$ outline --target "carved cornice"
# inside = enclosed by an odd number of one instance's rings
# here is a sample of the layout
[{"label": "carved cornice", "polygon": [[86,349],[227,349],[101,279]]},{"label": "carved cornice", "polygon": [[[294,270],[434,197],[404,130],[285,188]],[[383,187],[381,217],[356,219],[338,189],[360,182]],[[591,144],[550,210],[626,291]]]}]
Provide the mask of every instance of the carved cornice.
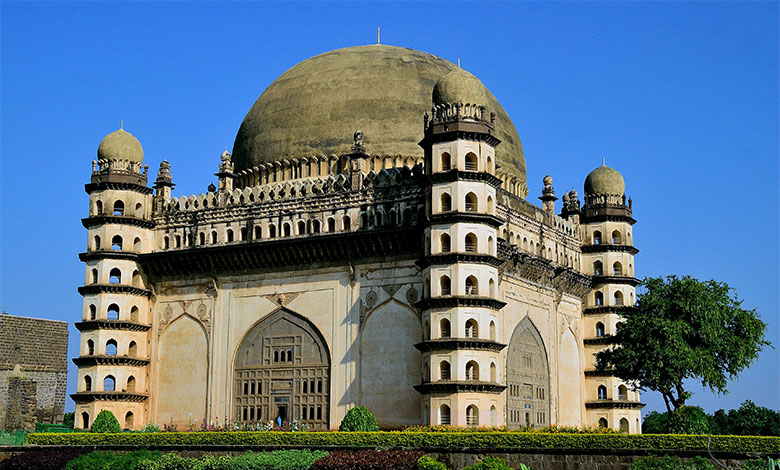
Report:
[{"label": "carved cornice", "polygon": [[493,382],[473,381],[437,381],[435,382],[425,382],[413,387],[422,394],[441,393],[472,392],[477,392],[495,394],[499,394],[508,387]]},{"label": "carved cornice", "polygon": [[125,356],[92,355],[94,356],[82,356],[74,358],[72,360],[74,364],[80,367],[85,366],[108,365],[114,365],[140,367],[148,365],[151,361],[148,359]]},{"label": "carved cornice", "polygon": [[497,352],[503,350],[507,345],[492,340],[473,338],[444,338],[438,339],[428,340],[415,344],[415,348],[422,352],[439,351],[468,350],[484,350]]},{"label": "carved cornice", "polygon": [[475,212],[450,211],[450,212],[439,213],[430,215],[428,218],[430,225],[445,223],[455,223],[460,222],[467,223],[486,224],[491,226],[497,228],[505,223],[505,221],[498,217],[493,215]]},{"label": "carved cornice", "polygon": [[138,254],[134,252],[107,250],[99,250],[97,251],[92,251],[79,253],[79,259],[83,262],[96,260],[111,259],[127,260],[136,261],[138,258]]},{"label": "carved cornice", "polygon": [[623,276],[614,276],[602,275],[600,276],[592,276],[594,287],[605,284],[624,284],[634,286],[640,285],[641,281],[635,277]]},{"label": "carved cornice", "polygon": [[415,304],[418,309],[425,310],[436,308],[471,307],[483,307],[495,310],[501,310],[507,303],[490,297],[472,296],[445,296],[443,297],[434,297],[424,298]]},{"label": "carved cornice", "polygon": [[82,295],[86,295],[104,293],[123,293],[133,295],[149,297],[151,296],[151,290],[144,289],[128,285],[118,284],[91,284],[93,285],[82,286],[78,288],[78,292]]},{"label": "carved cornice", "polygon": [[113,401],[136,402],[143,402],[147,400],[148,394],[144,393],[140,393],[116,391],[111,392],[109,391],[92,391],[90,392],[79,392],[70,395],[74,402],[79,404],[88,403],[96,401]]},{"label": "carved cornice", "polygon": [[205,273],[243,272],[250,271],[262,272],[283,269],[310,269],[327,266],[342,266],[353,260],[359,259],[363,262],[383,262],[420,257],[422,249],[420,226],[393,229],[373,230],[326,234],[305,237],[241,242],[218,246],[197,247],[177,250],[170,250],[140,255],[140,262],[146,274],[152,278],[180,275],[201,275]]},{"label": "carved cornice", "polygon": [[453,169],[447,172],[435,173],[427,176],[429,184],[446,183],[458,181],[471,181],[484,182],[496,188],[500,188],[503,183],[501,179],[494,175],[485,172],[465,171],[461,171],[457,169]]},{"label": "carved cornice", "polygon": [[552,288],[560,292],[568,293],[582,298],[588,294],[592,288],[591,276],[587,276],[572,269],[555,264],[544,258],[519,251],[516,246],[511,245],[503,239],[499,239],[499,257],[505,260],[504,264],[500,267],[501,274],[506,273]]},{"label": "carved cornice", "polygon": [[151,325],[119,320],[89,320],[91,321],[76,322],[75,324],[76,328],[80,331],[109,330],[140,331],[147,331],[151,329]]},{"label": "carved cornice", "polygon": [[[94,191],[103,190],[129,190],[138,192],[147,195],[153,194],[153,189],[144,185],[126,182],[108,181],[104,180],[85,184],[85,190],[88,194]],[[143,181],[145,181],[144,177]]]},{"label": "carved cornice", "polygon": [[595,307],[588,307],[582,310],[585,315],[598,315],[613,314],[620,315],[622,311],[628,311],[636,308],[632,306],[597,306]]},{"label": "carved cornice", "polygon": [[605,370],[601,371],[597,370],[585,370],[583,374],[587,377],[616,377],[616,376],[612,370]]},{"label": "carved cornice", "polygon": [[586,345],[604,345],[615,344],[616,342],[613,335],[606,335],[601,337],[587,338],[582,341]]},{"label": "carved cornice", "polygon": [[155,223],[151,221],[131,216],[105,215],[98,216],[93,216],[82,219],[82,225],[88,229],[92,227],[107,224],[116,224],[137,226],[142,228],[151,229],[155,227]]},{"label": "carved cornice", "polygon": [[456,252],[451,253],[433,254],[422,258],[415,263],[422,269],[432,265],[447,265],[461,263],[483,264],[495,267],[499,267],[504,261],[492,255],[472,253]]},{"label": "carved cornice", "polygon": [[593,253],[616,252],[624,252],[628,253],[632,255],[636,255],[639,251],[638,249],[630,245],[602,244],[594,244],[590,245],[583,245],[581,248],[583,253]]},{"label": "carved cornice", "polygon": [[589,401],[585,403],[586,409],[641,409],[645,407],[645,404],[637,401],[621,400],[598,400],[596,401]]}]

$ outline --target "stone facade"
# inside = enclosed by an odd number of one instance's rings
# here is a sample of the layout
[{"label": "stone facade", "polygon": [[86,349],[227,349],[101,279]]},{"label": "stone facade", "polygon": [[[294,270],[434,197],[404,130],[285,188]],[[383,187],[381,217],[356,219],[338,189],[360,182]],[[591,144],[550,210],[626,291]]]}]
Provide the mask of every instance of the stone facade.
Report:
[{"label": "stone facade", "polygon": [[65,322],[13,316],[6,314],[1,314],[0,322],[0,429],[9,429],[34,428],[35,422],[54,423],[62,423],[66,393],[67,371],[67,352],[68,330]]},{"label": "stone facade", "polygon": [[[371,155],[371,135],[350,131],[353,145],[337,155],[282,158],[238,171],[229,152],[222,152],[216,166],[218,182],[204,194],[174,197],[171,164],[164,160],[151,188],[139,141],[122,129],[102,141],[86,191],[89,195],[87,250],[79,256],[86,265],[82,319],[76,325],[81,332],[76,409],[76,427],[87,427],[101,409],[111,409],[125,428],[138,428],[150,422],[180,426],[226,420],[241,422],[297,419],[316,429],[335,428],[350,407],[366,405],[385,429],[420,424],[543,426],[552,424],[621,426],[638,433],[639,395],[596,395],[605,378],[593,377],[592,353],[610,342],[602,324],[615,325],[617,309],[602,311],[596,297],[633,302],[633,248],[630,244],[631,209],[611,173],[587,188],[584,208],[573,191],[565,196],[563,212],[556,216],[552,177],[544,177],[541,208],[526,201],[524,161],[508,166],[509,152],[499,153],[501,132],[486,89],[474,76],[455,68],[435,83],[430,114],[411,116],[420,123],[418,155]],[[590,272],[596,255],[617,263],[591,246],[594,230],[627,232],[620,260],[630,272],[613,278]],[[295,135],[291,129],[289,138],[328,143],[328,136]],[[608,377],[616,394],[628,385]],[[387,128],[382,140],[393,141],[392,128]],[[514,176],[500,167],[524,170]],[[360,54],[373,54],[372,48],[358,48]]]}]

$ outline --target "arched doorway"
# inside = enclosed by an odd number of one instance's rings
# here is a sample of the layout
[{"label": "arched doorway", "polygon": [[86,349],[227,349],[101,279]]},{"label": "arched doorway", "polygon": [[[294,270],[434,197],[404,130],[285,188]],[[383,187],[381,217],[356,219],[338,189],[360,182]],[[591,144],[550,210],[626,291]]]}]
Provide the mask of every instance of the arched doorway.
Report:
[{"label": "arched doorway", "polygon": [[304,317],[281,306],[249,330],[238,349],[235,361],[233,403],[235,422],[278,421],[289,422],[295,419],[306,424],[311,429],[329,429],[329,418],[330,388],[329,384],[330,356],[327,344],[317,328]]},{"label": "arched doorway", "polygon": [[550,422],[549,371],[547,356],[542,338],[530,319],[526,317],[517,326],[512,335],[507,352],[507,401],[506,424],[510,429],[517,429],[524,426],[535,427],[547,426]]}]

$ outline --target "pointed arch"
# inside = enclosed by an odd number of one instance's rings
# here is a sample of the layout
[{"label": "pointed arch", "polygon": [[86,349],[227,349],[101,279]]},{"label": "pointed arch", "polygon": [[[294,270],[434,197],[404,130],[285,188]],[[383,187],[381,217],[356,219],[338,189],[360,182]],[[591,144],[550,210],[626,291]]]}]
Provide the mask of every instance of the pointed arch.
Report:
[{"label": "pointed arch", "polygon": [[[543,427],[550,423],[550,376],[549,361],[545,344],[541,335],[530,317],[525,316],[516,326],[512,334],[507,351],[506,372],[506,384],[514,393],[507,393],[506,416],[515,417],[507,422],[509,428],[516,429],[524,426]],[[526,399],[527,395],[533,398]]]}]

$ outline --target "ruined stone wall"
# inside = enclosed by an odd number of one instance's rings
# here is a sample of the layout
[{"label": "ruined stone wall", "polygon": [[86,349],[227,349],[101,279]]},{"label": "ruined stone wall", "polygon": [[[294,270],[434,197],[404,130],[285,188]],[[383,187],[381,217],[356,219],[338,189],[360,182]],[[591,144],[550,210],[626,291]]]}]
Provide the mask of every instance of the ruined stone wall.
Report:
[{"label": "ruined stone wall", "polygon": [[[0,317],[0,405],[0,429],[16,429],[23,423],[30,421],[37,422],[62,423],[66,393],[68,330],[65,322],[13,316],[2,313]],[[34,407],[33,416],[29,418],[29,406]],[[26,399],[27,394],[35,399],[29,404]]]}]

